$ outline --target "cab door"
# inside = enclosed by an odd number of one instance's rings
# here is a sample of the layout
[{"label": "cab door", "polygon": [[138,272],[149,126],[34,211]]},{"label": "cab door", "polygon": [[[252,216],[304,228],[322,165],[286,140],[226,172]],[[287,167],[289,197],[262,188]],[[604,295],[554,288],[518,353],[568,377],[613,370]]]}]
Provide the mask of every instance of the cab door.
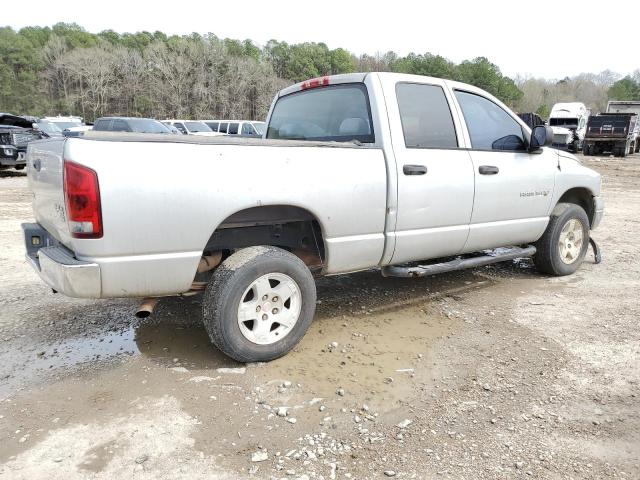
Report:
[{"label": "cab door", "polygon": [[541,236],[547,225],[558,162],[556,150],[544,148],[541,152],[530,153],[527,148],[528,139],[523,124],[517,120],[514,115],[496,101],[478,92],[455,89],[454,94],[465,124],[475,180],[475,194],[468,239],[464,248],[465,253],[489,248],[533,242]]},{"label": "cab door", "polygon": [[397,172],[397,211],[395,228],[392,234],[395,238],[395,248],[391,260],[393,264],[440,257],[459,253],[466,242],[472,210],[474,190],[474,178],[471,158],[466,150],[460,148],[461,141],[459,118],[452,114],[450,106],[452,99],[449,90],[441,80],[431,79],[427,83],[398,81],[393,77],[386,77],[385,92],[395,92],[395,98],[387,99],[392,142]]}]

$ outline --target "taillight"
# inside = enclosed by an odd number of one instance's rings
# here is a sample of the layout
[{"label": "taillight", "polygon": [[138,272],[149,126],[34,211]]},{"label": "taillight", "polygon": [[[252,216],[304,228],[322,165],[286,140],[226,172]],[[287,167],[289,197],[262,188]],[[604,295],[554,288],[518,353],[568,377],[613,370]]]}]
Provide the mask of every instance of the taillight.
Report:
[{"label": "taillight", "polygon": [[96,172],[92,169],[65,160],[64,165],[64,191],[68,225],[72,236],[76,238],[101,238],[103,234],[99,186]]}]

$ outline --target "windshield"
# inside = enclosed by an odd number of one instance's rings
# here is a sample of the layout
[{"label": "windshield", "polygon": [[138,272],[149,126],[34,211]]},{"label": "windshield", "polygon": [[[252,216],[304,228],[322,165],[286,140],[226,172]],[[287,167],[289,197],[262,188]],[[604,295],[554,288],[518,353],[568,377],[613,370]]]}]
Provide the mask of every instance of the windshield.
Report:
[{"label": "windshield", "polygon": [[371,143],[375,141],[366,87],[360,83],[353,83],[309,89],[281,97],[276,103],[272,113],[266,137],[276,139],[291,139],[333,141],[344,142],[355,140],[365,143]]},{"label": "windshield", "polygon": [[578,119],[576,118],[550,118],[549,121],[550,126],[574,127],[577,127],[578,123]]},{"label": "windshield", "polygon": [[57,125],[53,123],[49,122],[38,122],[36,124],[37,128],[48,135],[53,136],[58,136],[62,135],[62,129]]},{"label": "windshield", "polygon": [[132,132],[143,133],[173,133],[167,126],[160,122],[152,119],[128,119],[127,122],[131,128]]},{"label": "windshield", "polygon": [[266,129],[266,123],[264,122],[252,122],[252,124],[258,133],[259,135],[263,135]]},{"label": "windshield", "polygon": [[189,131],[190,132],[194,133],[205,132],[212,132],[211,128],[209,128],[206,124],[202,122],[191,121],[187,121],[185,122],[184,122],[186,127]]}]

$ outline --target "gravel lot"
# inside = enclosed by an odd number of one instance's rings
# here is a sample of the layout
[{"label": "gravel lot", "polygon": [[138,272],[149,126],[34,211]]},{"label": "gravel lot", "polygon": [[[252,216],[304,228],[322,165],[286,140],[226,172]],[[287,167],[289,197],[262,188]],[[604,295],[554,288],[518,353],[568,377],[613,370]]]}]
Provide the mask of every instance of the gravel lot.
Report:
[{"label": "gravel lot", "polygon": [[301,344],[286,357],[268,364],[239,365],[212,348],[200,322],[198,299],[164,299],[153,316],[143,321],[134,319],[135,300],[75,300],[51,293],[24,261],[20,223],[32,219],[26,176],[8,170],[0,174],[0,478],[25,479],[115,478],[300,479],[388,478],[499,479],[528,478],[565,479],[640,478],[640,334],[638,330],[640,278],[640,155],[624,159],[591,157],[584,162],[604,175],[605,219],[594,235],[603,249],[604,263],[595,266],[591,252],[578,274],[561,278],[542,277],[527,260],[422,279],[384,279],[375,271],[318,280],[318,316]]}]

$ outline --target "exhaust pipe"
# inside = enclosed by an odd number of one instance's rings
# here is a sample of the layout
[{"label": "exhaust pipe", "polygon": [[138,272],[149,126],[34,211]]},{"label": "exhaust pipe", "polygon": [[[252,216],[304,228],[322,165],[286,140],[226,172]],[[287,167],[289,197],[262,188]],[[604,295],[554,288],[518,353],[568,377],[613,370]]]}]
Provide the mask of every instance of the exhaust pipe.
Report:
[{"label": "exhaust pipe", "polygon": [[158,298],[145,298],[141,303],[136,312],[135,316],[140,319],[146,318],[150,316],[158,302]]}]

